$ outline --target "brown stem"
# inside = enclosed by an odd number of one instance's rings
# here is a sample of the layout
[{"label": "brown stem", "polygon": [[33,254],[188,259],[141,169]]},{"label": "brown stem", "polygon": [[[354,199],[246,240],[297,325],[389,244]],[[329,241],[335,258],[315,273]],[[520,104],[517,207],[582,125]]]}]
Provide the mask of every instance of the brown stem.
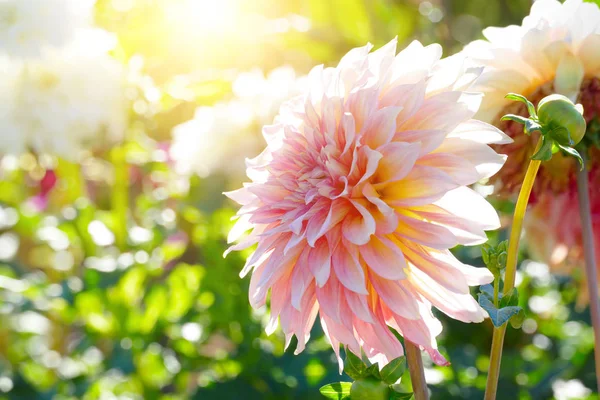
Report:
[{"label": "brown stem", "polygon": [[[585,168],[577,173],[577,179],[579,206],[582,228],[583,243],[585,260],[585,273],[589,297],[591,317],[594,333],[595,342],[594,350],[596,377],[598,390],[600,391],[600,308],[598,294],[598,284],[597,269],[594,245],[594,237],[590,204],[588,174]],[[582,156],[585,162],[585,153]]]},{"label": "brown stem", "polygon": [[404,343],[407,361],[411,378],[415,400],[429,400],[429,395],[424,374],[424,370],[420,347],[405,339]]}]

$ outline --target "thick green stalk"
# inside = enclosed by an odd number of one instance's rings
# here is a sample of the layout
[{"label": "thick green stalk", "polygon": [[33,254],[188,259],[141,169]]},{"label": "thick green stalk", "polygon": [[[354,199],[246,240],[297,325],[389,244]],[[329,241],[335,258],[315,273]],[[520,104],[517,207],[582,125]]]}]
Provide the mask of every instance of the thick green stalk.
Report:
[{"label": "thick green stalk", "polygon": [[[506,293],[514,287],[518,257],[519,243],[524,219],[527,206],[533,185],[541,162],[538,160],[531,160],[528,167],[518,198],[513,218],[509,242],[503,292]],[[494,329],[490,359],[490,364],[485,394],[485,400],[494,400],[496,397],[502,354],[503,343],[506,330],[506,324],[498,328]],[[538,150],[541,145],[541,137],[537,148]]]}]

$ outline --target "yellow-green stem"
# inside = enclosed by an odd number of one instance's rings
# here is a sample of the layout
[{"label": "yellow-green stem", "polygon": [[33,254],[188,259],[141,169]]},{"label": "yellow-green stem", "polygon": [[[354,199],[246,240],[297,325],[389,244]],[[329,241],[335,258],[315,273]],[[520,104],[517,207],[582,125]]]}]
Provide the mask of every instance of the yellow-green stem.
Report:
[{"label": "yellow-green stem", "polygon": [[[503,291],[505,294],[514,287],[518,257],[519,243],[524,219],[527,206],[533,185],[541,162],[538,160],[531,160],[528,166],[527,170],[518,198],[514,214],[510,235]],[[494,400],[496,397],[502,354],[503,341],[506,330],[506,324],[498,328],[494,329],[490,359],[490,363],[485,394],[485,400]],[[536,152],[541,147],[541,137],[537,145]]]},{"label": "yellow-green stem", "polygon": [[424,370],[421,353],[419,346],[414,344],[408,340],[404,340],[404,344],[407,362],[409,369],[415,400],[429,400],[429,395],[424,374]]}]

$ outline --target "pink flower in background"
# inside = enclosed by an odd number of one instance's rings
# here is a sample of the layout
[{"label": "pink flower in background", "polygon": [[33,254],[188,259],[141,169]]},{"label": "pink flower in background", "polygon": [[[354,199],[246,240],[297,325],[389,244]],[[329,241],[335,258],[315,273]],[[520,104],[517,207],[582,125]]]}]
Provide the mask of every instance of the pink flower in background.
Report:
[{"label": "pink flower in background", "polygon": [[250,302],[254,308],[265,306],[270,289],[271,319],[266,331],[273,332],[279,319],[288,344],[294,334],[298,339],[297,354],[303,350],[317,315],[339,359],[340,343],[358,355],[362,349],[372,362],[384,363],[403,354],[403,348],[388,326],[425,350],[438,365],[448,363],[437,349],[436,338],[443,328],[432,312],[432,305],[453,318],[466,322],[481,322],[486,315],[470,294],[469,287],[491,282],[493,276],[486,270],[462,264],[447,250],[458,244],[473,245],[486,241],[485,231],[500,227],[496,211],[467,185],[492,175],[502,167],[505,159],[486,145],[511,141],[493,126],[473,120],[482,96],[465,91],[481,71],[467,68],[461,56],[440,60],[442,50],[438,44],[425,47],[415,41],[396,56],[396,39],[371,54],[371,45],[351,50],[335,68],[316,67],[309,73],[307,93],[284,104],[274,125],[264,127],[267,148],[256,158],[248,161],[247,173],[252,182],[227,195],[242,206],[228,241],[239,241],[228,252],[259,244],[246,263],[241,276],[253,271],[250,287]]},{"label": "pink flower in background", "polygon": [[[528,213],[528,217],[525,221],[525,228],[528,247],[533,257],[548,264],[553,272],[564,275],[571,275],[574,269],[582,267],[585,263],[582,241],[581,219],[579,213],[577,186],[573,183],[563,193],[557,194],[549,192],[543,193]],[[600,167],[594,166],[588,175],[592,184],[589,190],[592,219],[592,225],[594,232],[595,248],[600,250],[600,191],[592,183],[600,181]],[[588,292],[585,288],[585,280],[578,281],[582,286],[578,300],[579,305],[588,303]],[[600,252],[596,251],[597,262],[600,266]],[[600,156],[597,150],[593,150],[596,157]]]}]

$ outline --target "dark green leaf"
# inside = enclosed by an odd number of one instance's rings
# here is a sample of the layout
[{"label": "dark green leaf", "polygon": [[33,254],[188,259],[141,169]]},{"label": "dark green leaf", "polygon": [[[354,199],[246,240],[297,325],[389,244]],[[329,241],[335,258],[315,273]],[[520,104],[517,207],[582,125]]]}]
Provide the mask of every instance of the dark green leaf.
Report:
[{"label": "dark green leaf", "polygon": [[353,383],[347,382],[339,382],[330,384],[324,386],[319,389],[321,394],[328,399],[341,400],[348,398],[352,384]]},{"label": "dark green leaf", "polygon": [[537,118],[537,114],[534,106],[525,96],[518,94],[513,93],[509,93],[504,97],[511,100],[519,101],[527,105],[527,108],[529,113],[531,117]]},{"label": "dark green leaf", "polygon": [[495,327],[500,327],[506,323],[514,315],[518,314],[521,309],[520,307],[513,306],[497,309],[494,305],[488,298],[485,294],[480,294],[478,298],[480,306],[487,312]]},{"label": "dark green leaf", "polygon": [[365,373],[365,376],[369,376],[369,375],[376,378],[376,379],[381,380],[381,375],[380,373],[378,364],[374,364],[367,368],[367,369]]},{"label": "dark green leaf", "polygon": [[368,367],[363,363],[361,359],[350,351],[346,349],[346,357],[344,369],[344,372],[353,379],[357,380],[363,377]]},{"label": "dark green leaf", "polygon": [[559,144],[560,149],[567,153],[568,154],[574,157],[579,161],[580,165],[580,170],[583,170],[584,166],[584,162],[582,157],[581,156],[578,151],[573,148],[568,147],[560,145]]},{"label": "dark green leaf", "polygon": [[507,114],[500,119],[503,121],[510,120],[515,122],[521,124],[525,125],[527,122],[528,120],[529,119],[518,115],[511,114]]},{"label": "dark green leaf", "polygon": [[380,374],[383,381],[389,384],[393,384],[400,379],[404,372],[406,368],[406,361],[404,355],[391,361],[381,370]]},{"label": "dark green leaf", "polygon": [[508,293],[504,294],[501,300],[500,301],[500,307],[518,306],[518,292],[517,288],[512,288]]},{"label": "dark green leaf", "polygon": [[552,147],[554,143],[554,141],[545,137],[543,137],[543,143],[541,147],[531,158],[533,160],[547,161],[551,159],[552,155]]}]

